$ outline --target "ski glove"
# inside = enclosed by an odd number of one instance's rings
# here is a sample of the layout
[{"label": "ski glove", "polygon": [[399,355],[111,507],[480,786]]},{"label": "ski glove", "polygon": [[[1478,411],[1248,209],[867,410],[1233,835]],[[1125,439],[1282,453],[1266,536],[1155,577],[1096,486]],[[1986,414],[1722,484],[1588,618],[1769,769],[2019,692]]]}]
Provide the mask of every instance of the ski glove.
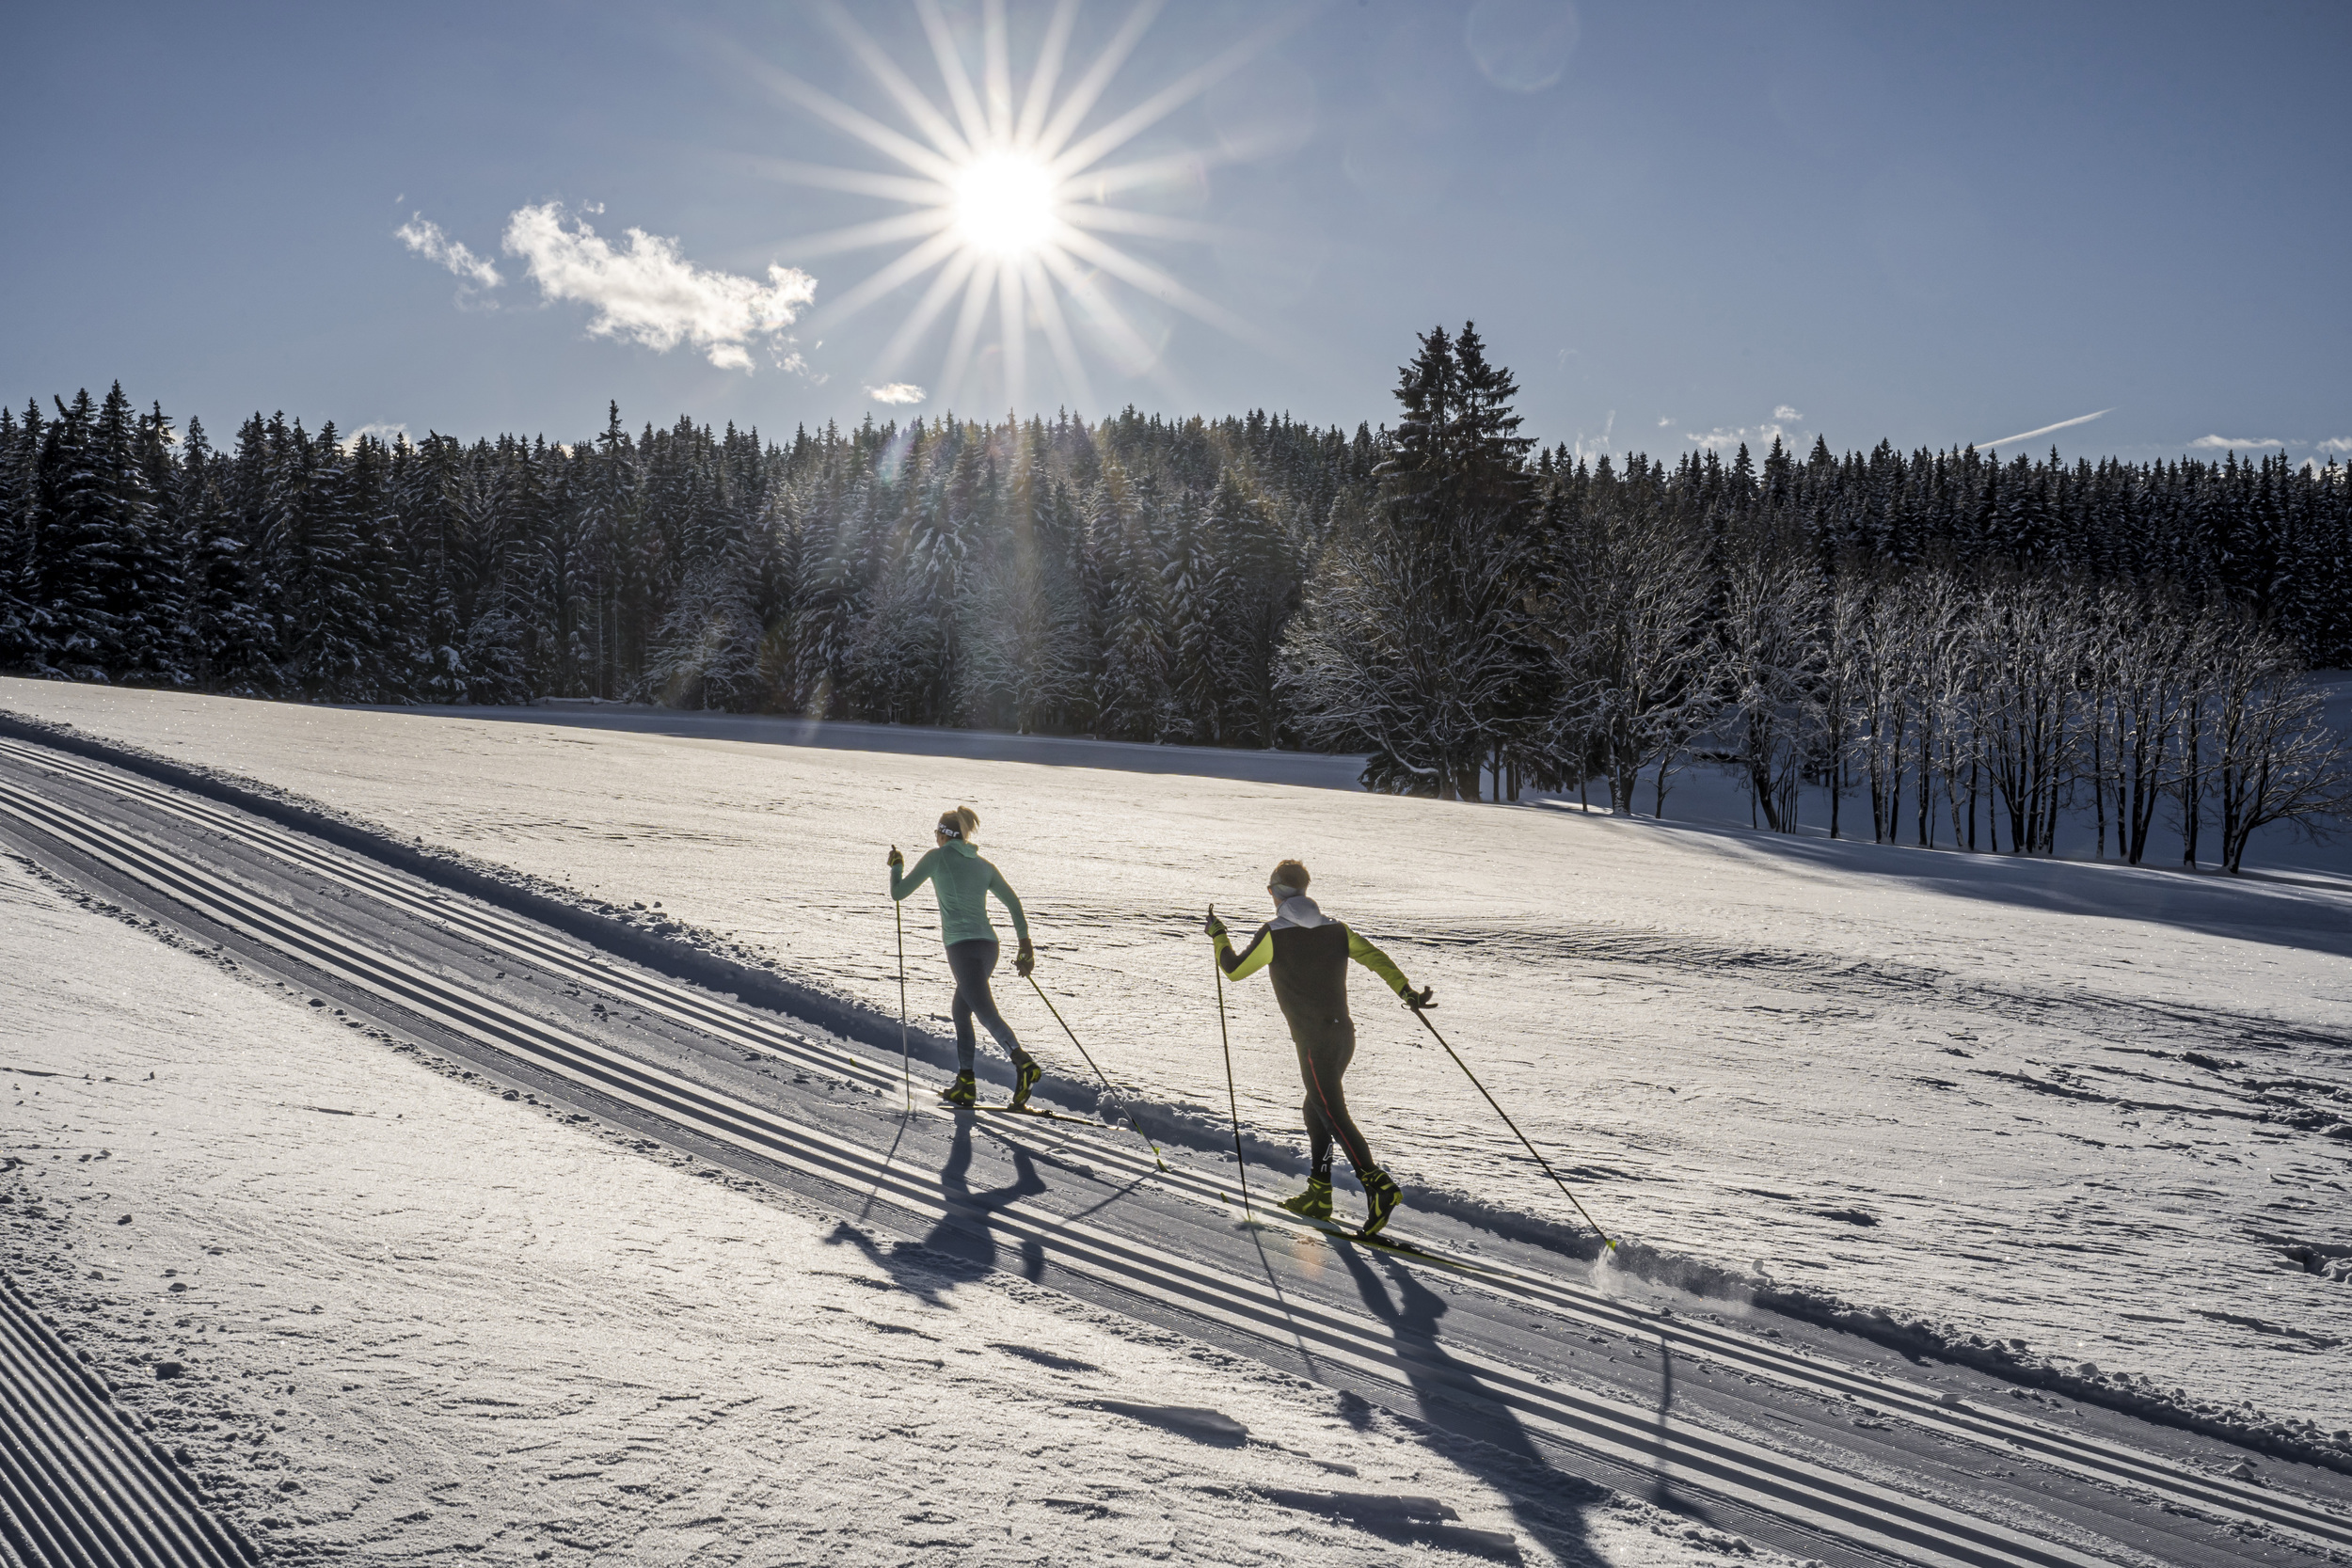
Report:
[{"label": "ski glove", "polygon": [[1407,1006],[1417,1012],[1434,1006],[1433,988],[1425,987],[1416,993],[1408,988],[1400,993],[1403,1000]]},{"label": "ski glove", "polygon": [[1017,974],[1025,979],[1030,976],[1035,965],[1035,954],[1031,942],[1025,938],[1020,941],[1014,964]]},{"label": "ski glove", "polygon": [[902,867],[904,863],[902,854],[897,847],[893,846],[890,849],[887,856],[887,863],[895,869]]},{"label": "ski glove", "polygon": [[1223,937],[1227,934],[1227,927],[1220,918],[1212,913],[1204,918],[1203,930],[1213,939]]}]

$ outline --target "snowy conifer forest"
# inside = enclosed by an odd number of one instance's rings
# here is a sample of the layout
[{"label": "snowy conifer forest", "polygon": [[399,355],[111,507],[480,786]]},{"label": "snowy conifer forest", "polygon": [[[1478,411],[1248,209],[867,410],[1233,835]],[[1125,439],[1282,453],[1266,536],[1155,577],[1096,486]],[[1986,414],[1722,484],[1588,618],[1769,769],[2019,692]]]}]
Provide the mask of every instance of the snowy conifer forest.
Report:
[{"label": "snowy conifer forest", "polygon": [[1470,327],[1426,334],[1395,388],[1395,425],[1316,429],[1283,417],[931,420],[795,433],[624,426],[617,404],[592,440],[380,438],[256,413],[220,451],[199,422],[135,408],[121,388],[0,412],[0,671],[75,680],[335,703],[515,704],[554,696],[1236,747],[1298,746],[1369,752],[1368,787],[1468,800],[1580,791],[1621,813],[1665,813],[1680,768],[1721,766],[1746,783],[1760,826],[1791,831],[1800,784],[1828,790],[1833,834],[2012,852],[2051,849],[2062,811],[2095,819],[2099,854],[2138,862],[2158,817],[2178,827],[2189,859],[2234,867],[2258,828],[2325,820],[2352,800],[2343,751],[2303,671],[2352,662],[2352,483],[2337,464],[2044,461],[1963,451],[1786,451],[1590,457],[1520,435],[1514,379]]}]

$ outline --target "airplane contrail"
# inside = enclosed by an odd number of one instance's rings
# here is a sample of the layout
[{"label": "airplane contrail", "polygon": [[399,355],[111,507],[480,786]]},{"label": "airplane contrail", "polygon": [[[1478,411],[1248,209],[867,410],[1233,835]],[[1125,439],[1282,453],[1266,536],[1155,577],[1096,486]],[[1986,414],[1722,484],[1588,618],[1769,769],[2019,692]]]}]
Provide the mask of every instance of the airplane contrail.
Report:
[{"label": "airplane contrail", "polygon": [[1978,443],[1979,448],[1987,449],[2028,439],[2096,420],[2115,409],[2111,408],[2071,419],[1994,441]]}]

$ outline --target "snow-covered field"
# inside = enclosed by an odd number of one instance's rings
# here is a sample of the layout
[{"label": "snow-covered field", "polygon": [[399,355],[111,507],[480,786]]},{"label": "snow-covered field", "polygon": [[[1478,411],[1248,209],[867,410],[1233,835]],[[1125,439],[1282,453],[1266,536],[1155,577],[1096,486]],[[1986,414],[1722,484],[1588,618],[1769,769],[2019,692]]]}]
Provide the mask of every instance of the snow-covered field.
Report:
[{"label": "snow-covered field", "polygon": [[[1507,1496],[1449,1458],[1448,1443],[1355,1401],[999,1275],[980,1282],[871,1259],[826,1219],[757,1196],[690,1161],[658,1158],[449,1077],[83,906],[0,858],[0,1257],[171,1446],[182,1444],[250,1529],[296,1561],[358,1552],[373,1562],[584,1560],[635,1563],[1473,1560],[1425,1547],[1407,1550],[1263,1499],[1262,1488],[1439,1495],[1473,1528],[1513,1530],[1516,1510],[1541,1509],[1597,1563],[1669,1565],[1709,1560],[1722,1538],[1629,1500],[1581,1509]],[[1220,1409],[1249,1429],[1247,1448],[1208,1447],[1087,1402],[1168,1402]],[[174,1382],[148,1370],[165,1360],[186,1368]],[[1522,1531],[1531,1560],[1553,1560]]]},{"label": "snow-covered field", "polygon": [[[1576,1170],[1594,1212],[1655,1251],[1992,1342],[2217,1407],[2243,1402],[2332,1431],[2352,1424],[2352,1286],[2325,1268],[2352,1254],[2351,887],[2329,876],[2274,882],[1909,850],[1710,827],[1392,799],[1270,782],[1097,768],[961,755],[770,743],[667,718],[630,728],[277,705],[2,681],[0,705],[281,787],[408,834],[624,907],[638,900],[770,955],[797,976],[889,1011],[897,997],[883,848],[924,845],[941,806],[968,801],[982,816],[980,839],[1031,908],[1046,982],[1105,1069],[1160,1101],[1222,1113],[1224,1089],[1201,909],[1255,919],[1274,860],[1303,857],[1325,908],[1379,941],[1441,1004],[1434,1016],[1530,1134]],[[1573,1220],[1453,1067],[1364,976],[1351,1097],[1378,1153],[1409,1182],[1498,1210]],[[1295,1137],[1298,1085],[1269,993],[1257,981],[1230,990],[1244,1117],[1272,1137]],[[926,898],[907,905],[915,1003],[944,1031],[946,990]],[[1049,1061],[1068,1053],[1035,998],[1006,984],[1007,1015]]]}]

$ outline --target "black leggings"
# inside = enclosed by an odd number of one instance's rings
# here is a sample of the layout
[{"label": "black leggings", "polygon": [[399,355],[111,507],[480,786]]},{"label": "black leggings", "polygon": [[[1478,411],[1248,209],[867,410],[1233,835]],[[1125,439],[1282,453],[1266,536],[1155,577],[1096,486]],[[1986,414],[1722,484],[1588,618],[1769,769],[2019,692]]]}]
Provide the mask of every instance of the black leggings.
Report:
[{"label": "black leggings", "polygon": [[1303,1081],[1308,1091],[1303,1109],[1311,1142],[1313,1171],[1316,1178],[1328,1180],[1334,1138],[1360,1179],[1375,1167],[1368,1146],[1347,1110],[1342,1081],[1356,1046],[1352,1022],[1344,1018],[1328,1020],[1310,1031],[1293,1030]]},{"label": "black leggings", "polygon": [[995,1006],[988,981],[999,959],[1000,944],[993,939],[974,939],[946,945],[945,953],[956,985],[951,1011],[955,1026],[959,1070],[970,1073],[974,1068],[977,1042],[974,1025],[975,1015],[1018,1065],[1030,1059]]}]

